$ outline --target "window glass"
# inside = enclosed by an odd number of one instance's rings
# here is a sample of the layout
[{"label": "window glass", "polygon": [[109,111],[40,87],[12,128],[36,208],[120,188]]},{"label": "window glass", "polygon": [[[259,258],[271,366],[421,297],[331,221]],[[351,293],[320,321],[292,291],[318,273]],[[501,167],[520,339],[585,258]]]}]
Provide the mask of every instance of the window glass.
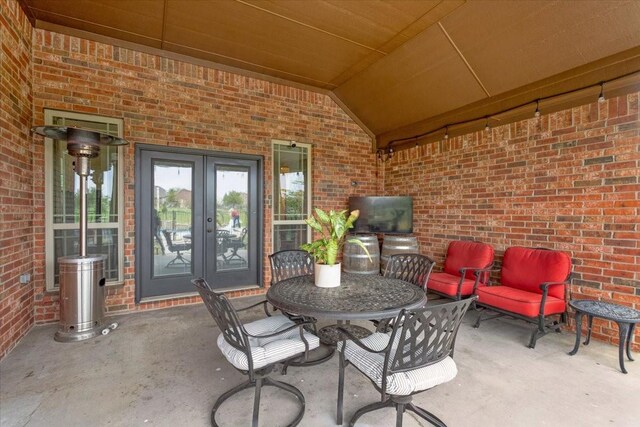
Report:
[{"label": "window glass", "polygon": [[310,232],[304,220],[309,217],[311,196],[310,145],[300,144],[289,141],[274,141],[273,150],[273,181],[274,187],[273,192],[274,196],[273,209],[273,252],[288,249],[298,249],[301,244],[308,242]]},{"label": "window glass", "polygon": [[[47,224],[46,242],[47,278],[47,289],[54,289],[58,287],[59,272],[57,260],[60,256],[79,255],[79,185],[80,179],[73,169],[75,158],[67,154],[67,141],[45,139],[46,163],[45,173]],[[121,173],[119,166],[122,160],[118,147],[101,146],[99,155],[90,161],[91,173],[87,181],[87,205],[88,217],[87,250],[88,255],[103,255],[107,257],[105,267],[105,276],[108,282],[118,282],[123,280],[122,257],[123,248],[120,200],[122,193]],[[76,127],[90,129],[121,137],[122,120],[61,111],[45,110],[45,124],[50,125]]]}]

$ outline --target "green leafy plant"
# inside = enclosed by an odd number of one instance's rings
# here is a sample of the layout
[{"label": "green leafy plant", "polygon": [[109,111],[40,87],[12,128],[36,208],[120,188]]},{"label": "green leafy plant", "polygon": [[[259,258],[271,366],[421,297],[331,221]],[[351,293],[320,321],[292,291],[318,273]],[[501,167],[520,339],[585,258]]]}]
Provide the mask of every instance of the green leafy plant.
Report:
[{"label": "green leafy plant", "polygon": [[353,243],[361,247],[372,262],[370,255],[367,249],[359,239],[355,238],[346,239],[348,230],[352,228],[359,215],[359,210],[352,211],[348,217],[346,216],[347,210],[337,211],[332,210],[328,213],[318,208],[314,208],[315,215],[310,216],[305,222],[315,231],[321,234],[321,238],[317,239],[313,242],[301,245],[301,249],[305,250],[311,254],[317,263],[321,264],[332,265],[336,263],[337,257],[345,242]]}]

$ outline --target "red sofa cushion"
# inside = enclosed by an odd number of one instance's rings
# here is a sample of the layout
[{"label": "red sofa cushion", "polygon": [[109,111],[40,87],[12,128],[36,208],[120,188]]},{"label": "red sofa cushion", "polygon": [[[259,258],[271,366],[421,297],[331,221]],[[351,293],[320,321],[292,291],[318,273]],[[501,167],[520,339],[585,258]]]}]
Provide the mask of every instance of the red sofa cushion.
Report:
[{"label": "red sofa cushion", "polygon": [[[444,272],[456,276],[460,277],[460,269],[464,267],[485,268],[492,264],[494,259],[494,250],[490,245],[478,242],[468,241],[451,241],[448,247],[444,265]],[[466,278],[471,280],[475,280],[474,270],[467,270],[465,274]]]},{"label": "red sofa cushion", "polygon": [[[549,250],[518,247],[510,247],[505,251],[501,273],[501,284],[504,286],[534,293],[541,294],[540,284],[547,282],[562,282],[566,280],[571,270],[571,261],[568,255],[562,252]],[[564,286],[552,286],[549,290],[549,296],[564,300],[565,296]]]},{"label": "red sofa cushion", "polygon": [[[451,296],[456,296],[457,294],[458,285],[461,279],[459,275],[453,275],[442,272],[440,273],[431,273],[427,286],[427,290],[433,290],[440,293]],[[461,295],[465,296],[473,294],[473,287],[476,280],[464,279],[461,288]]]},{"label": "red sofa cushion", "polygon": [[[528,317],[538,317],[540,310],[541,294],[526,291],[506,286],[482,286],[477,288],[476,293],[478,296],[478,303],[483,304]],[[548,296],[545,302],[545,306],[544,315],[559,314],[565,312],[565,300]]]}]

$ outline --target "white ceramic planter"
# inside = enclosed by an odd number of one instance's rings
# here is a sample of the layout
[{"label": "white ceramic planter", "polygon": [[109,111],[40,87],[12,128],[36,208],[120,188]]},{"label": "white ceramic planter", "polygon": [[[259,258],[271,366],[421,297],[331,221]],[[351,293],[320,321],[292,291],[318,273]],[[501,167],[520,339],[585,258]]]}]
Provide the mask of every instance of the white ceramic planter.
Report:
[{"label": "white ceramic planter", "polygon": [[315,275],[315,285],[319,287],[326,288],[336,287],[340,286],[341,271],[341,267],[340,263],[332,265],[318,264],[316,262],[314,271]]}]

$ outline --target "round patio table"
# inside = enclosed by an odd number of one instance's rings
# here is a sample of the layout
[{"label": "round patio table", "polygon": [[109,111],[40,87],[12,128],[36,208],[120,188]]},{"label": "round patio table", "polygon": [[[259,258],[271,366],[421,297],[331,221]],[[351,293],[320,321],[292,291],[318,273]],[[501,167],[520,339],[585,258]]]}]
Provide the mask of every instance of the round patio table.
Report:
[{"label": "round patio table", "polygon": [[402,309],[413,309],[423,307],[427,302],[426,294],[422,289],[410,283],[401,280],[374,275],[354,274],[342,272],[341,286],[330,288],[315,287],[313,275],[300,276],[283,280],[271,286],[266,295],[267,300],[274,306],[286,312],[294,313],[316,318],[325,318],[345,321],[358,320],[386,319],[397,316]]}]

